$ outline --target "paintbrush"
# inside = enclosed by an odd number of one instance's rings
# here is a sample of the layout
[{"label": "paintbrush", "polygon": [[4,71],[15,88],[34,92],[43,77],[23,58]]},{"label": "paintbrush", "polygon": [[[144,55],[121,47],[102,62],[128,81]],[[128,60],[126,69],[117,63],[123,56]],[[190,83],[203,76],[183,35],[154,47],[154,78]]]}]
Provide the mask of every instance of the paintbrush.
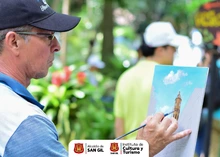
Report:
[{"label": "paintbrush", "polygon": [[[131,131],[116,138],[114,139],[117,140],[118,140],[136,131],[146,126],[146,124],[145,124],[143,125],[142,125],[139,127]],[[171,111],[171,112],[164,114],[164,118],[165,117],[173,113],[175,111]]]}]

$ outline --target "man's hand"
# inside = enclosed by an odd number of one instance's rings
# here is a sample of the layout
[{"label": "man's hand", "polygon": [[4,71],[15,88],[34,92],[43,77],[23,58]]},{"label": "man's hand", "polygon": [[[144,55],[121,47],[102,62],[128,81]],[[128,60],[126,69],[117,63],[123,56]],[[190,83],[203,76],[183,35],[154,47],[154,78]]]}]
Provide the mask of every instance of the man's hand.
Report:
[{"label": "man's hand", "polygon": [[176,119],[172,118],[164,117],[164,114],[162,113],[158,113],[153,116],[148,116],[144,123],[147,124],[144,128],[139,130],[138,133],[137,138],[135,139],[142,140],[146,140],[149,144],[149,149],[150,157],[152,157],[158,153],[170,143],[174,141],[182,138],[190,134],[191,132],[191,130],[185,130],[174,134],[178,127],[178,123]]}]

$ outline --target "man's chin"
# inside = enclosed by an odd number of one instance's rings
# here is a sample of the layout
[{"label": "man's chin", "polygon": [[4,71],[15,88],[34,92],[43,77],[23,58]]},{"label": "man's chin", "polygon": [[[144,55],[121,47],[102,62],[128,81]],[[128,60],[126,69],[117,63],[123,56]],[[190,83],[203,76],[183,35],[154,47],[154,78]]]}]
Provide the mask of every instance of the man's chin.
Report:
[{"label": "man's chin", "polygon": [[34,79],[38,79],[46,77],[48,73],[48,69],[46,72],[42,72],[37,74],[34,78]]}]

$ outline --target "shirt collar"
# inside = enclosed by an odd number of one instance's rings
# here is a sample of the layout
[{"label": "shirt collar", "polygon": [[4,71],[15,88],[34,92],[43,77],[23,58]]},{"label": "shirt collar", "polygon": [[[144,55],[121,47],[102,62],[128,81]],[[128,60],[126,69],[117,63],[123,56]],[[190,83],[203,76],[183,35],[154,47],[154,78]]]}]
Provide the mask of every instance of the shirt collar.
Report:
[{"label": "shirt collar", "polygon": [[44,106],[37,101],[24,86],[20,83],[14,79],[2,73],[0,73],[0,83],[2,83],[8,86],[17,94],[29,102],[34,104],[43,110]]}]

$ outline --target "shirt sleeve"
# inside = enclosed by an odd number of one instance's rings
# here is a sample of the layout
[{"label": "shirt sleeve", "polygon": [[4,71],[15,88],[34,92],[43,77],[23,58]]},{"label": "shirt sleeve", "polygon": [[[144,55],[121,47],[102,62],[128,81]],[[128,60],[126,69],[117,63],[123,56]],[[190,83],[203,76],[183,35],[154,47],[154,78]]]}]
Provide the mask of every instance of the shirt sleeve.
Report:
[{"label": "shirt sleeve", "polygon": [[3,157],[37,157],[41,156],[50,157],[66,157],[69,155],[68,154],[63,145],[58,141],[58,137],[56,129],[53,123],[48,119],[44,117],[38,115],[36,116],[30,116],[22,122],[7,143]]}]

